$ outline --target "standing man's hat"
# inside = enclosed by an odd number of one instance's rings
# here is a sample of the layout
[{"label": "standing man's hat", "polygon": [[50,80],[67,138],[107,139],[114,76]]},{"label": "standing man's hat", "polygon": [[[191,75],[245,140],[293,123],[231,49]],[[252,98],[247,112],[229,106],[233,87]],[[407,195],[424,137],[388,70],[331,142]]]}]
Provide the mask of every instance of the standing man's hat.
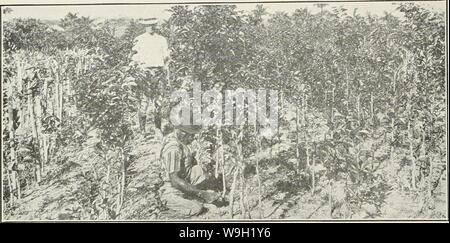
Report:
[{"label": "standing man's hat", "polygon": [[139,21],[139,23],[140,23],[147,26],[154,25],[156,25],[158,22],[156,18],[146,18]]}]

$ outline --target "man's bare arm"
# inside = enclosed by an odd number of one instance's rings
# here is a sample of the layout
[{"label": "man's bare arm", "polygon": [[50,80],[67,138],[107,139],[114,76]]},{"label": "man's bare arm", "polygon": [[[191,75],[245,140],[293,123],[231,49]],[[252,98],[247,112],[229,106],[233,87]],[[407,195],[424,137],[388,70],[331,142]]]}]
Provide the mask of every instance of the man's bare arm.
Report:
[{"label": "man's bare arm", "polygon": [[174,172],[170,174],[170,180],[173,187],[183,192],[184,193],[195,196],[199,196],[201,190],[198,189],[194,186],[188,183],[184,180],[178,176],[178,172]]},{"label": "man's bare arm", "polygon": [[195,187],[179,177],[177,172],[170,173],[170,177],[171,185],[182,192],[192,196],[195,196],[201,198],[207,202],[208,203],[209,203],[213,202],[219,198],[219,196],[217,193],[200,190]]}]

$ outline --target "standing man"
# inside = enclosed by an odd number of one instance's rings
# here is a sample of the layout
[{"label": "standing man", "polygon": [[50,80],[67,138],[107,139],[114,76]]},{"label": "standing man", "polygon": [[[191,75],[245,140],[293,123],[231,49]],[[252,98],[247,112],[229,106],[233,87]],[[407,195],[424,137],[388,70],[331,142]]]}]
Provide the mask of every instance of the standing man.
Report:
[{"label": "standing man", "polygon": [[145,26],[146,32],[135,38],[135,44],[133,48],[134,54],[131,60],[145,70],[148,81],[144,85],[144,102],[140,105],[138,113],[139,125],[142,132],[145,132],[146,114],[150,101],[153,99],[155,107],[155,114],[154,119],[156,128],[161,130],[161,112],[162,100],[167,86],[166,83],[170,81],[166,77],[168,70],[169,53],[168,44],[166,38],[156,33],[157,19],[155,18],[149,18],[141,21],[140,23]]}]

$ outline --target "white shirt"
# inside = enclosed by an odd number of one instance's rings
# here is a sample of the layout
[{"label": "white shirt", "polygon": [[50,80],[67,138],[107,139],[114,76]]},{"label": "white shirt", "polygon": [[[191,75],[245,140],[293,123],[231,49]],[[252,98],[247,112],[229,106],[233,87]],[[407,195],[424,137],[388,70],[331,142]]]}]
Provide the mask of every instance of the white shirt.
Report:
[{"label": "white shirt", "polygon": [[167,40],[163,37],[157,34],[144,33],[136,38],[136,43],[133,49],[137,53],[132,56],[132,60],[137,63],[145,67],[164,67],[164,59],[169,57]]}]

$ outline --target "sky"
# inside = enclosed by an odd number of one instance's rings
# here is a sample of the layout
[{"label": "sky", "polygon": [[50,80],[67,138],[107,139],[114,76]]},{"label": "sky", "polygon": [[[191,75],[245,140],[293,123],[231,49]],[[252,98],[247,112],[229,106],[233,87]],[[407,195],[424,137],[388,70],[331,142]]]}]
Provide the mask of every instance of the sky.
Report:
[{"label": "sky", "polygon": [[[68,12],[77,13],[81,16],[85,16],[93,18],[118,18],[122,17],[133,18],[142,18],[155,17],[161,19],[167,19],[171,14],[166,10],[174,5],[166,4],[160,4],[158,5],[152,4],[150,5],[82,5],[74,6],[70,5],[60,6],[19,6],[9,7],[14,11],[5,17],[6,20],[12,18],[36,18],[46,20],[55,20],[63,18]],[[362,14],[383,15],[384,12],[388,12],[398,16],[399,14],[396,10],[395,3],[377,2],[340,2],[338,3],[328,3],[327,8],[341,6],[347,9],[352,14],[355,8],[358,13]],[[312,3],[297,3],[265,3],[263,5],[269,13],[273,13],[282,11],[290,13],[299,8],[306,8],[313,13],[321,10]],[[423,6],[438,11],[445,11],[445,1],[429,1],[419,3]],[[240,3],[237,4],[238,9],[245,11],[249,11],[255,8],[256,4]],[[79,4],[87,1],[77,0]]]}]

